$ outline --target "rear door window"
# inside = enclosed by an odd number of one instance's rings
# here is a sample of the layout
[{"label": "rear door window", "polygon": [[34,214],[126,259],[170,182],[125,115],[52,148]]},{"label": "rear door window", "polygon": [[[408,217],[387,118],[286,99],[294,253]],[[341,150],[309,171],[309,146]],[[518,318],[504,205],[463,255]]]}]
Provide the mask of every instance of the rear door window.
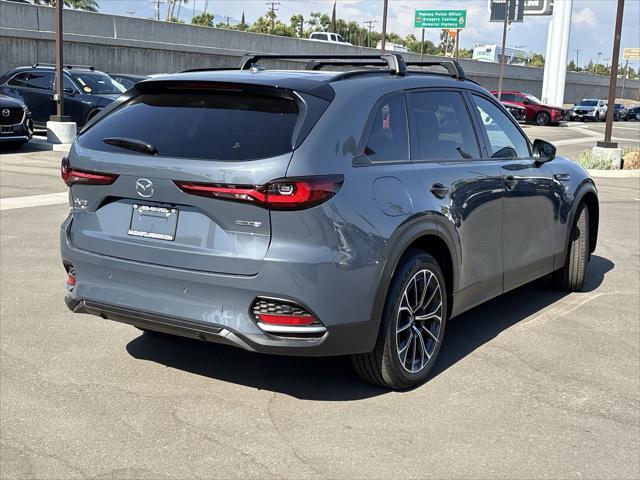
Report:
[{"label": "rear door window", "polygon": [[30,88],[45,90],[51,90],[54,76],[53,72],[30,72],[27,79],[26,86]]},{"label": "rear door window", "polygon": [[283,98],[224,93],[152,93],[140,95],[95,124],[79,137],[80,144],[91,149],[124,153],[133,153],[120,147],[104,144],[103,139],[110,137],[121,137],[142,140],[153,145],[161,156],[217,160],[242,161],[277,156],[292,151],[292,138],[298,115],[298,107],[295,101]]},{"label": "rear door window", "polygon": [[412,93],[410,97],[412,130],[417,141],[417,153],[414,160],[430,160],[434,161],[447,160],[465,160],[481,157],[476,137],[468,111],[460,94],[455,92],[438,92],[430,91]]},{"label": "rear door window", "polygon": [[28,73],[24,72],[17,75],[16,75],[7,82],[8,84],[9,85],[17,87],[25,87],[27,79]]},{"label": "rear door window", "polygon": [[371,117],[364,153],[374,162],[391,161],[409,161],[409,150],[407,116],[405,100],[403,93],[383,98],[377,106]]}]

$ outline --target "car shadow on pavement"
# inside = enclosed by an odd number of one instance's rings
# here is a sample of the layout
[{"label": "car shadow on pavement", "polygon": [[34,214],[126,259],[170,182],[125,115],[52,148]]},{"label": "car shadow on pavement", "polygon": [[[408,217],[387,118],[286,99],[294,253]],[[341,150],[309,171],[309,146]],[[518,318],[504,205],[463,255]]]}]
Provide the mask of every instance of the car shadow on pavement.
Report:
[{"label": "car shadow on pavement", "polygon": [[[570,293],[554,290],[550,284],[550,277],[544,277],[489,301],[451,320],[447,323],[444,341],[437,361],[431,373],[430,378],[435,377],[507,329],[545,309],[568,295]],[[613,269],[614,263],[608,259],[592,254],[588,267],[586,283],[580,294],[592,292],[601,285],[607,272]]]},{"label": "car shadow on pavement", "polygon": [[[385,394],[388,390],[371,385],[361,380],[354,372],[349,357],[291,357],[251,353],[238,348],[183,338],[144,333],[133,340],[126,347],[129,354],[135,358],[155,362],[176,369],[219,380],[285,394],[301,399],[321,401],[346,401],[363,399]],[[556,302],[568,294],[552,290],[546,277],[490,301],[450,321],[448,325],[442,350],[430,377],[435,377],[460,360],[513,325]],[[605,274],[615,266],[610,260],[597,256],[592,256],[584,292],[594,291],[602,282]]]}]

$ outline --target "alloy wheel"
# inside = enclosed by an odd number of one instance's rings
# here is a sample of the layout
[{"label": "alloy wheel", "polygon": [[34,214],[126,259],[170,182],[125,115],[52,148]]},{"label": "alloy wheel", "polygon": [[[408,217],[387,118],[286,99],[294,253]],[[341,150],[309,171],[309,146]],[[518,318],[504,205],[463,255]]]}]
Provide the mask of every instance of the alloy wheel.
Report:
[{"label": "alloy wheel", "polygon": [[410,373],[418,373],[428,365],[441,339],[443,308],[441,287],[436,275],[426,268],[417,272],[408,283],[404,290],[397,314],[396,327],[396,341],[398,357],[403,368]]}]

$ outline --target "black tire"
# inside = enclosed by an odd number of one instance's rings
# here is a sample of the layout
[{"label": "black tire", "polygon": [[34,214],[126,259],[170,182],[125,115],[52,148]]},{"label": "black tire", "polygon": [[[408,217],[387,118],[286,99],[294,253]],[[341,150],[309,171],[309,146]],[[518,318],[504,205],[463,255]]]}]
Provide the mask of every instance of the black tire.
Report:
[{"label": "black tire", "polygon": [[[448,309],[446,285],[442,271],[436,260],[430,255],[421,251],[411,251],[403,258],[393,278],[388,292],[376,345],[372,352],[352,356],[353,365],[360,377],[367,381],[387,388],[402,389],[413,387],[425,381],[437,358],[444,335]],[[416,294],[416,311],[406,315],[412,318],[407,323],[411,326],[398,333],[398,322],[402,317],[400,310],[407,310],[403,307],[405,290],[411,291],[412,285]],[[426,307],[440,313],[440,320],[430,319],[422,323],[415,314],[426,311]],[[419,359],[420,370],[413,372],[404,366],[409,358],[409,352],[413,352],[412,363]],[[397,339],[405,333],[409,335],[404,348],[399,348]],[[426,293],[418,304],[418,285],[426,285]],[[429,335],[418,325],[424,325],[430,322],[435,334]],[[417,350],[421,345],[428,353],[422,355],[422,360],[417,357]],[[401,360],[402,351],[405,351],[405,361]],[[423,301],[428,302],[423,305],[423,311],[419,308]],[[426,271],[434,276],[427,277]],[[413,280],[418,277],[417,284]],[[437,279],[437,286],[433,280]]]},{"label": "black tire", "polygon": [[583,202],[578,207],[570,235],[567,256],[565,263],[563,267],[553,272],[552,279],[554,287],[560,290],[569,291],[580,291],[584,286],[586,276],[586,272],[589,259],[589,210]]},{"label": "black tire", "polygon": [[537,126],[545,126],[549,125],[550,121],[550,114],[544,111],[540,111],[536,116],[535,118]]},{"label": "black tire", "polygon": [[600,120],[600,117],[599,112],[596,112],[595,117],[594,115],[594,120],[592,121],[597,122],[601,121]]}]

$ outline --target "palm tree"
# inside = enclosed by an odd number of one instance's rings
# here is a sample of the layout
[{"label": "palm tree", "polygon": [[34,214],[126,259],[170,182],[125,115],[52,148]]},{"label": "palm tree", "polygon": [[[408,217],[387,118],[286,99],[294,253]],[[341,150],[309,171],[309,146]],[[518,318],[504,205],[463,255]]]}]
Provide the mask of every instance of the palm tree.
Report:
[{"label": "palm tree", "polygon": [[[75,9],[88,11],[93,12],[97,12],[99,8],[98,0],[64,0],[64,6],[69,7]],[[33,0],[35,4],[53,6],[56,4],[56,0]]]}]

